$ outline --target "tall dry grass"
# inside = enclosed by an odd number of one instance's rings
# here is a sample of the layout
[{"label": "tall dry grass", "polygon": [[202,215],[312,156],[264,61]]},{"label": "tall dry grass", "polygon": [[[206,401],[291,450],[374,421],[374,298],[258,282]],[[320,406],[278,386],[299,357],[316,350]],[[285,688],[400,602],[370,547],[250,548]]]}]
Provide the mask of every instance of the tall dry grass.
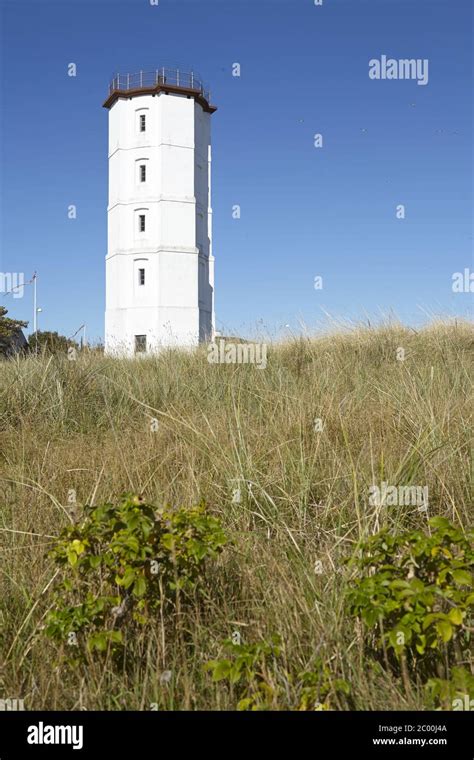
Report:
[{"label": "tall dry grass", "polygon": [[[422,692],[407,695],[388,673],[370,668],[363,654],[363,643],[344,611],[345,575],[339,572],[342,557],[363,537],[387,525],[397,528],[426,526],[428,518],[438,513],[465,527],[472,519],[470,484],[472,433],[472,366],[474,331],[468,324],[435,324],[418,332],[397,326],[353,330],[312,339],[298,338],[269,347],[267,367],[209,364],[205,348],[193,354],[171,351],[139,361],[116,360],[91,353],[80,354],[75,362],[61,356],[19,359],[0,363],[0,647],[1,653],[0,696],[23,698],[27,709],[148,709],[154,701],[169,709],[232,709],[233,695],[203,673],[202,663],[219,655],[221,641],[239,629],[245,642],[279,634],[284,644],[285,671],[296,675],[320,656],[351,684],[353,709],[422,709]],[[84,673],[71,674],[58,662],[55,650],[40,630],[49,605],[53,566],[45,553],[69,518],[67,504],[72,489],[80,505],[112,500],[125,491],[139,492],[154,503],[191,504],[204,498],[234,541],[215,567],[207,601],[170,625],[162,619],[140,641],[141,652],[122,673],[96,665]],[[369,485],[383,481],[396,485],[429,486],[429,513],[411,507],[374,507],[369,504]],[[160,686],[160,673],[171,670],[171,683]],[[405,361],[396,359],[399,347],[405,349]],[[317,561],[322,563],[323,573],[314,573]],[[241,502],[234,500],[240,482]]]}]

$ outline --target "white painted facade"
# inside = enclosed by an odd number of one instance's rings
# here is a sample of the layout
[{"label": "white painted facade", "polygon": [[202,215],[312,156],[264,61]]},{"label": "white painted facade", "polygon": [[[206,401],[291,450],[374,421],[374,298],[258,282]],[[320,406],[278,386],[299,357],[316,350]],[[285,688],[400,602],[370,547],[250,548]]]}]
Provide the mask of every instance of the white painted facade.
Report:
[{"label": "white painted facade", "polygon": [[146,352],[155,352],[167,346],[192,347],[201,342],[212,340],[214,333],[214,260],[212,250],[211,165],[210,114],[195,98],[185,94],[161,92],[151,94],[135,94],[130,97],[120,97],[109,107],[109,151],[108,247],[106,261],[105,349],[107,353],[132,356],[146,345]]}]

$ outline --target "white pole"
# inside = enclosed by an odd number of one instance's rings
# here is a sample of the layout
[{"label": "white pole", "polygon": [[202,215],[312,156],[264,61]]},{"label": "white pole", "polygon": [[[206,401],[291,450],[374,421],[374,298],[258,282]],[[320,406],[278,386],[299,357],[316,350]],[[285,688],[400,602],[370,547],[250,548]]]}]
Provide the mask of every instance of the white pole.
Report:
[{"label": "white pole", "polygon": [[34,303],[33,305],[34,309],[33,330],[33,331],[36,336],[37,328],[37,289],[36,284],[37,278],[36,271],[33,276],[33,299]]}]

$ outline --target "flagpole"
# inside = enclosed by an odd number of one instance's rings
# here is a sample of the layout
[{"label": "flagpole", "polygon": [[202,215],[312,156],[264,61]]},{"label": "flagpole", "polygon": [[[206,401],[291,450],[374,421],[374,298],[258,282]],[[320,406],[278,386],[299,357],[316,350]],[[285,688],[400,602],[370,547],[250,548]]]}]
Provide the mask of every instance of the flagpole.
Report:
[{"label": "flagpole", "polygon": [[33,327],[33,331],[36,337],[37,327],[37,290],[36,283],[37,277],[36,272],[33,275],[33,304],[34,310]]}]

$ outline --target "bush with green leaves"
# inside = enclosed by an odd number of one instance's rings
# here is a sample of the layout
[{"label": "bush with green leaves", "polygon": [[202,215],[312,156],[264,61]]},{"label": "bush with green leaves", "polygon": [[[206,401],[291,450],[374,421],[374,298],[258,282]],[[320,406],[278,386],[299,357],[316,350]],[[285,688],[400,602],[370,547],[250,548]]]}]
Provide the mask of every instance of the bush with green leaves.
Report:
[{"label": "bush with green leaves", "polygon": [[[453,666],[451,669],[450,679],[438,678],[429,678],[425,686],[425,691],[427,703],[429,708],[440,706],[444,709],[462,710],[466,709],[470,710],[474,709],[474,704],[471,708],[470,702],[474,700],[474,677],[465,667]],[[466,708],[466,701],[468,704]]]},{"label": "bush with green leaves", "polygon": [[[366,645],[389,669],[401,674],[406,691],[410,690],[412,683],[433,679],[450,680],[455,672],[459,680],[464,670],[466,684],[470,662],[469,648],[472,644],[472,617],[474,602],[472,566],[474,561],[473,530],[464,532],[442,517],[435,517],[429,521],[429,533],[419,530],[408,531],[393,535],[386,529],[372,536],[360,546],[356,556],[347,561],[356,571],[347,599],[349,612],[361,620],[367,632]],[[435,680],[431,680],[432,692],[436,697]]]},{"label": "bush with green leaves", "polygon": [[312,670],[301,673],[299,679],[302,685],[299,700],[298,710],[303,711],[324,711],[333,709],[337,700],[343,700],[346,707],[351,691],[350,685],[346,680],[339,678],[335,678],[330,668],[321,658],[317,658],[316,663]]},{"label": "bush with green leaves", "polygon": [[237,698],[237,710],[242,711],[249,710],[253,711],[275,709],[278,692],[276,669],[278,660],[281,655],[281,642],[279,637],[275,635],[268,641],[261,641],[254,644],[235,643],[231,640],[225,640],[222,645],[228,656],[221,659],[207,662],[204,669],[212,671],[212,678],[215,682],[226,681],[232,691],[235,691]]},{"label": "bush with green leaves", "polygon": [[119,503],[85,508],[85,517],[81,523],[69,526],[63,530],[51,555],[61,572],[60,585],[56,592],[55,608],[48,613],[45,629],[47,635],[59,642],[78,644],[77,652],[118,652],[128,629],[153,623],[161,607],[168,609],[178,601],[183,604],[198,593],[204,580],[207,561],[216,558],[228,541],[219,520],[207,512],[204,503],[191,507],[156,509],[137,496],[125,495]]},{"label": "bush with green leaves", "polygon": [[225,640],[222,645],[228,656],[206,663],[205,669],[212,672],[213,682],[226,682],[237,703],[237,710],[244,711],[295,709],[302,711],[320,711],[332,709],[332,700],[337,694],[348,696],[350,692],[349,684],[341,679],[335,679],[329,667],[323,663],[322,658],[317,658],[314,669],[299,674],[294,687],[294,680],[284,667],[283,650],[279,635],[272,635],[268,641],[264,640],[251,644],[235,643],[231,640]]}]

